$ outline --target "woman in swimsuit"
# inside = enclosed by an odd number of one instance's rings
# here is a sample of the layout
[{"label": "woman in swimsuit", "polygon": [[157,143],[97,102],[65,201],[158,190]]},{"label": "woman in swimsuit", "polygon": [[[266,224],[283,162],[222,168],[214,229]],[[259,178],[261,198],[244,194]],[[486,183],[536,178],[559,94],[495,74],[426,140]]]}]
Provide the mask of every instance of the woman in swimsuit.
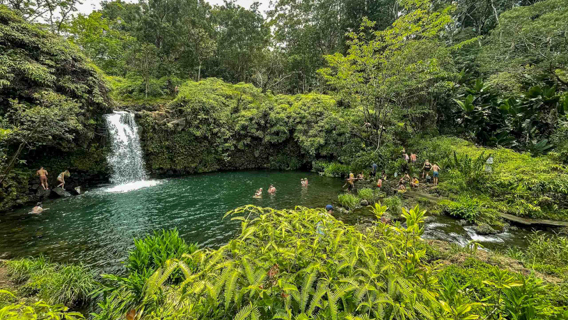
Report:
[{"label": "woman in swimsuit", "polygon": [[423,171],[422,174],[422,178],[424,178],[426,173],[427,173],[431,170],[432,166],[430,162],[428,161],[430,160],[426,160],[423,166],[422,171]]},{"label": "woman in swimsuit", "polygon": [[70,172],[67,170],[58,175],[57,180],[61,183],[56,187],[60,187],[64,189],[65,182],[64,178],[70,176]]},{"label": "woman in swimsuit", "polygon": [[255,198],[262,198],[262,190],[264,189],[260,188],[256,191],[256,192],[254,196],[252,197]]}]

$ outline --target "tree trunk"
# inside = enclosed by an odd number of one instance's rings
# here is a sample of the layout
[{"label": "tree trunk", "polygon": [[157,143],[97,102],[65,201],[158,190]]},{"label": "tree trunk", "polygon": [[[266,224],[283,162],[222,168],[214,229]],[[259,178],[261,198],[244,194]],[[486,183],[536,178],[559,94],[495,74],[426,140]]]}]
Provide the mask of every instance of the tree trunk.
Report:
[{"label": "tree trunk", "polygon": [[149,80],[150,79],[146,78],[145,83],[145,98],[149,97],[148,96],[148,94]]},{"label": "tree trunk", "polygon": [[10,161],[4,172],[2,177],[0,179],[0,187],[5,179],[6,179],[9,173],[13,167],[16,160],[23,149],[24,145],[24,142],[21,142],[16,152]]},{"label": "tree trunk", "polygon": [[198,76],[197,80],[199,83],[200,79],[200,76],[202,63],[200,61],[199,63],[198,72]]}]

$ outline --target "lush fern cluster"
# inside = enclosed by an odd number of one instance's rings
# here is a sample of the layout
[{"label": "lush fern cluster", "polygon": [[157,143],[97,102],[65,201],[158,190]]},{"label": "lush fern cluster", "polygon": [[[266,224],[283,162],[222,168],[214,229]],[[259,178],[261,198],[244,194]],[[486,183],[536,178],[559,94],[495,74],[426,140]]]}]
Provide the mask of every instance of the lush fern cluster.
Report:
[{"label": "lush fern cluster", "polygon": [[[226,215],[242,222],[241,235],[216,251],[204,249],[168,261],[146,280],[143,292],[139,294],[124,286],[108,288],[95,319],[116,319],[128,314],[140,319],[416,319],[477,319],[481,316],[487,319],[496,319],[510,316],[513,312],[523,319],[560,319],[568,315],[565,304],[547,296],[548,287],[539,281],[490,266],[485,266],[484,279],[476,282],[476,294],[468,290],[469,282],[461,283],[460,275],[452,270],[440,274],[437,268],[426,262],[427,245],[421,240],[424,212],[417,207],[410,211],[403,210],[407,228],[379,223],[369,227],[362,233],[319,210],[300,208],[293,210],[278,210],[248,206],[231,211]],[[523,300],[514,305],[506,302],[505,297],[516,298],[515,290],[529,295],[527,302],[539,304],[532,308],[523,308]],[[175,282],[172,276],[181,271],[183,279]],[[386,207],[379,207],[375,213],[379,216],[386,211]],[[525,317],[522,310],[528,310],[533,317]],[[449,282],[443,278],[451,276],[457,280]]]}]

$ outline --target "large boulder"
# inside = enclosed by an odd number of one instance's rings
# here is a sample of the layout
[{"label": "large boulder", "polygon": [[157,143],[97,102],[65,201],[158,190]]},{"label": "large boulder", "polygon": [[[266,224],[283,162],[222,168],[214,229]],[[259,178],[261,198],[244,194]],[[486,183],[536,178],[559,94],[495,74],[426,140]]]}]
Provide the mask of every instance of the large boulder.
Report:
[{"label": "large boulder", "polygon": [[53,195],[57,197],[67,197],[71,196],[71,194],[60,187],[58,187],[51,190],[53,191]]},{"label": "large boulder", "polygon": [[41,200],[47,198],[51,195],[51,190],[49,189],[43,189],[43,187],[39,187],[36,192],[36,196]]},{"label": "large boulder", "polygon": [[476,233],[480,235],[489,235],[498,233],[499,232],[486,223],[483,223],[478,225],[474,228]]}]

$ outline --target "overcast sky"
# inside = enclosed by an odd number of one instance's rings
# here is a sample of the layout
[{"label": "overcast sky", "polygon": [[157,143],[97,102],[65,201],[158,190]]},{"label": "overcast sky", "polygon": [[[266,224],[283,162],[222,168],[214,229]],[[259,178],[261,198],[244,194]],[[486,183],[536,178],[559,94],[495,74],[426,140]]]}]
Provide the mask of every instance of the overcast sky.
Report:
[{"label": "overcast sky", "polygon": [[[93,11],[100,8],[100,0],[82,0],[83,4],[79,6],[79,12],[84,14],[88,14]],[[252,3],[257,2],[261,2],[261,7],[260,9],[263,14],[268,9],[268,5],[270,0],[236,0],[236,3],[248,9]],[[225,1],[221,0],[205,0],[213,5],[217,4],[221,4]],[[131,2],[136,2],[137,0],[131,1],[125,0]]]}]

